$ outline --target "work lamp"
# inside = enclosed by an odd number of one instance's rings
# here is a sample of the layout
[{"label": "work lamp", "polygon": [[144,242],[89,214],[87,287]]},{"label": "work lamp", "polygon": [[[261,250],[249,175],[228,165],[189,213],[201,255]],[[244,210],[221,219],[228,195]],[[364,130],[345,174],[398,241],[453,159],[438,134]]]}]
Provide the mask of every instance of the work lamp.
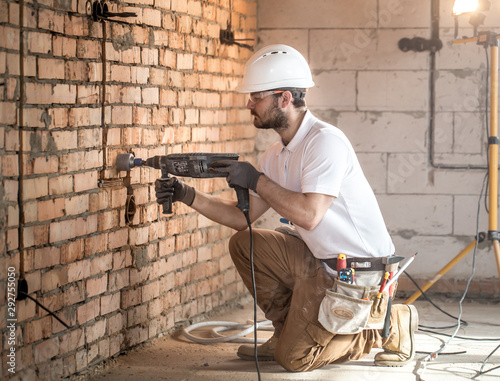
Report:
[{"label": "work lamp", "polygon": [[469,22],[474,28],[474,36],[477,36],[477,32],[478,26],[483,24],[485,19],[485,15],[480,12],[482,11],[489,10],[491,4],[491,0],[455,0],[452,12],[455,18],[455,39],[457,38],[458,32],[458,16],[465,14],[469,14],[470,16]]},{"label": "work lamp", "polygon": [[457,0],[454,2],[453,11],[453,15],[457,16],[464,13],[468,13],[473,12],[477,10],[479,5],[479,0]]}]

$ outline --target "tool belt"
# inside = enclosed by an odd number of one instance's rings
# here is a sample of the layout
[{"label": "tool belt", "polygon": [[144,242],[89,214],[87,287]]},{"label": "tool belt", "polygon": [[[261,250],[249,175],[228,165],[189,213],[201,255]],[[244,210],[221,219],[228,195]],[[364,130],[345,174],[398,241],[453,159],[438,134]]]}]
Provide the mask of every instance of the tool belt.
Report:
[{"label": "tool belt", "polygon": [[[386,264],[383,262],[384,258],[378,257],[375,258],[371,257],[347,257],[347,267],[355,269],[357,271],[384,271]],[[321,261],[328,265],[331,269],[336,270],[337,266],[337,258],[330,259],[321,259]]]},{"label": "tool belt", "polygon": [[[350,284],[335,278],[333,288],[327,290],[319,308],[318,319],[326,330],[335,334],[356,334],[365,329],[383,329],[388,322],[385,317],[390,316],[389,290],[380,293],[380,280],[384,271],[397,271],[398,263],[404,258],[395,256],[390,257],[364,258],[346,258],[346,267],[359,271],[372,272],[375,276],[369,283],[361,284]],[[321,260],[333,270],[337,269],[337,259]],[[376,273],[381,272],[379,277]]]},{"label": "tool belt", "polygon": [[319,308],[318,319],[325,329],[330,332],[336,334],[353,334],[361,332],[364,329],[383,329],[384,323],[387,310],[389,296],[386,290],[383,292],[380,298],[376,297],[379,293],[379,286],[360,286],[343,282],[336,279],[333,288],[327,290]]}]

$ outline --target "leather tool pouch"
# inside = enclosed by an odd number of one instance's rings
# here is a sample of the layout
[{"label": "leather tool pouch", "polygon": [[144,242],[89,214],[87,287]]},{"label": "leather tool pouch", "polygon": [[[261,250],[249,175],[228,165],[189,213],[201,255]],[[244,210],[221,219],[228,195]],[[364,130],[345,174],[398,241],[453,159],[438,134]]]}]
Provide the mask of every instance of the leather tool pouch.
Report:
[{"label": "leather tool pouch", "polygon": [[332,289],[327,290],[319,309],[318,319],[325,329],[334,334],[353,334],[361,332],[364,329],[382,329],[387,309],[388,296],[387,292],[382,293],[381,299],[377,297],[380,286],[359,286],[336,280]]}]

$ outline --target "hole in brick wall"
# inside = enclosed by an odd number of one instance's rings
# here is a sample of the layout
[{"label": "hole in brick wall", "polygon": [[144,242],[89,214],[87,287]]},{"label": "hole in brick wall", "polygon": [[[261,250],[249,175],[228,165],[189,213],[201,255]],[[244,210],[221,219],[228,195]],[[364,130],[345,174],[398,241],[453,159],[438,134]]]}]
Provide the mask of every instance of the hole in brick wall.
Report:
[{"label": "hole in brick wall", "polygon": [[127,224],[130,224],[133,220],[134,216],[136,212],[136,206],[135,199],[134,195],[128,195],[127,198],[125,208],[125,220]]}]

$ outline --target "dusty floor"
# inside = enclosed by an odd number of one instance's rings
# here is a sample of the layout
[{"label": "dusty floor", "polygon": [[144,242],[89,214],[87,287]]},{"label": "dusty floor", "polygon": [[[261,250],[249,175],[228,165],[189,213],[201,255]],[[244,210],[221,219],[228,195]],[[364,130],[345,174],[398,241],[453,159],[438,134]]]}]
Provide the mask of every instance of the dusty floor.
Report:
[{"label": "dusty floor", "polygon": [[[368,356],[361,360],[342,365],[333,365],[307,373],[289,373],[274,362],[260,363],[261,380],[374,380],[386,381],[427,380],[500,380],[500,368],[485,374],[477,375],[487,356],[500,344],[500,301],[488,301],[464,301],[462,319],[469,324],[459,329],[458,336],[470,338],[489,338],[491,341],[479,341],[454,338],[435,360],[424,364],[425,352],[435,352],[448,338],[444,336],[420,332],[416,333],[417,347],[417,354],[413,364],[403,368],[391,368],[375,367],[373,361],[374,351]],[[198,344],[187,339],[182,335],[161,338],[119,357],[109,366],[98,374],[85,378],[89,381],[186,380],[201,380],[206,381],[227,379],[233,381],[258,380],[255,363],[241,360],[235,355],[239,343]],[[421,325],[435,326],[452,325],[454,321],[423,300],[415,303],[418,309]],[[247,303],[241,307],[211,319],[208,321],[226,321],[244,323],[253,317],[253,304]],[[454,316],[458,315],[458,301],[448,301],[444,300],[436,301],[439,306]],[[488,361],[483,372],[500,365],[500,348]],[[259,337],[267,337],[272,333],[259,330]],[[439,332],[453,333],[453,328]]]}]

